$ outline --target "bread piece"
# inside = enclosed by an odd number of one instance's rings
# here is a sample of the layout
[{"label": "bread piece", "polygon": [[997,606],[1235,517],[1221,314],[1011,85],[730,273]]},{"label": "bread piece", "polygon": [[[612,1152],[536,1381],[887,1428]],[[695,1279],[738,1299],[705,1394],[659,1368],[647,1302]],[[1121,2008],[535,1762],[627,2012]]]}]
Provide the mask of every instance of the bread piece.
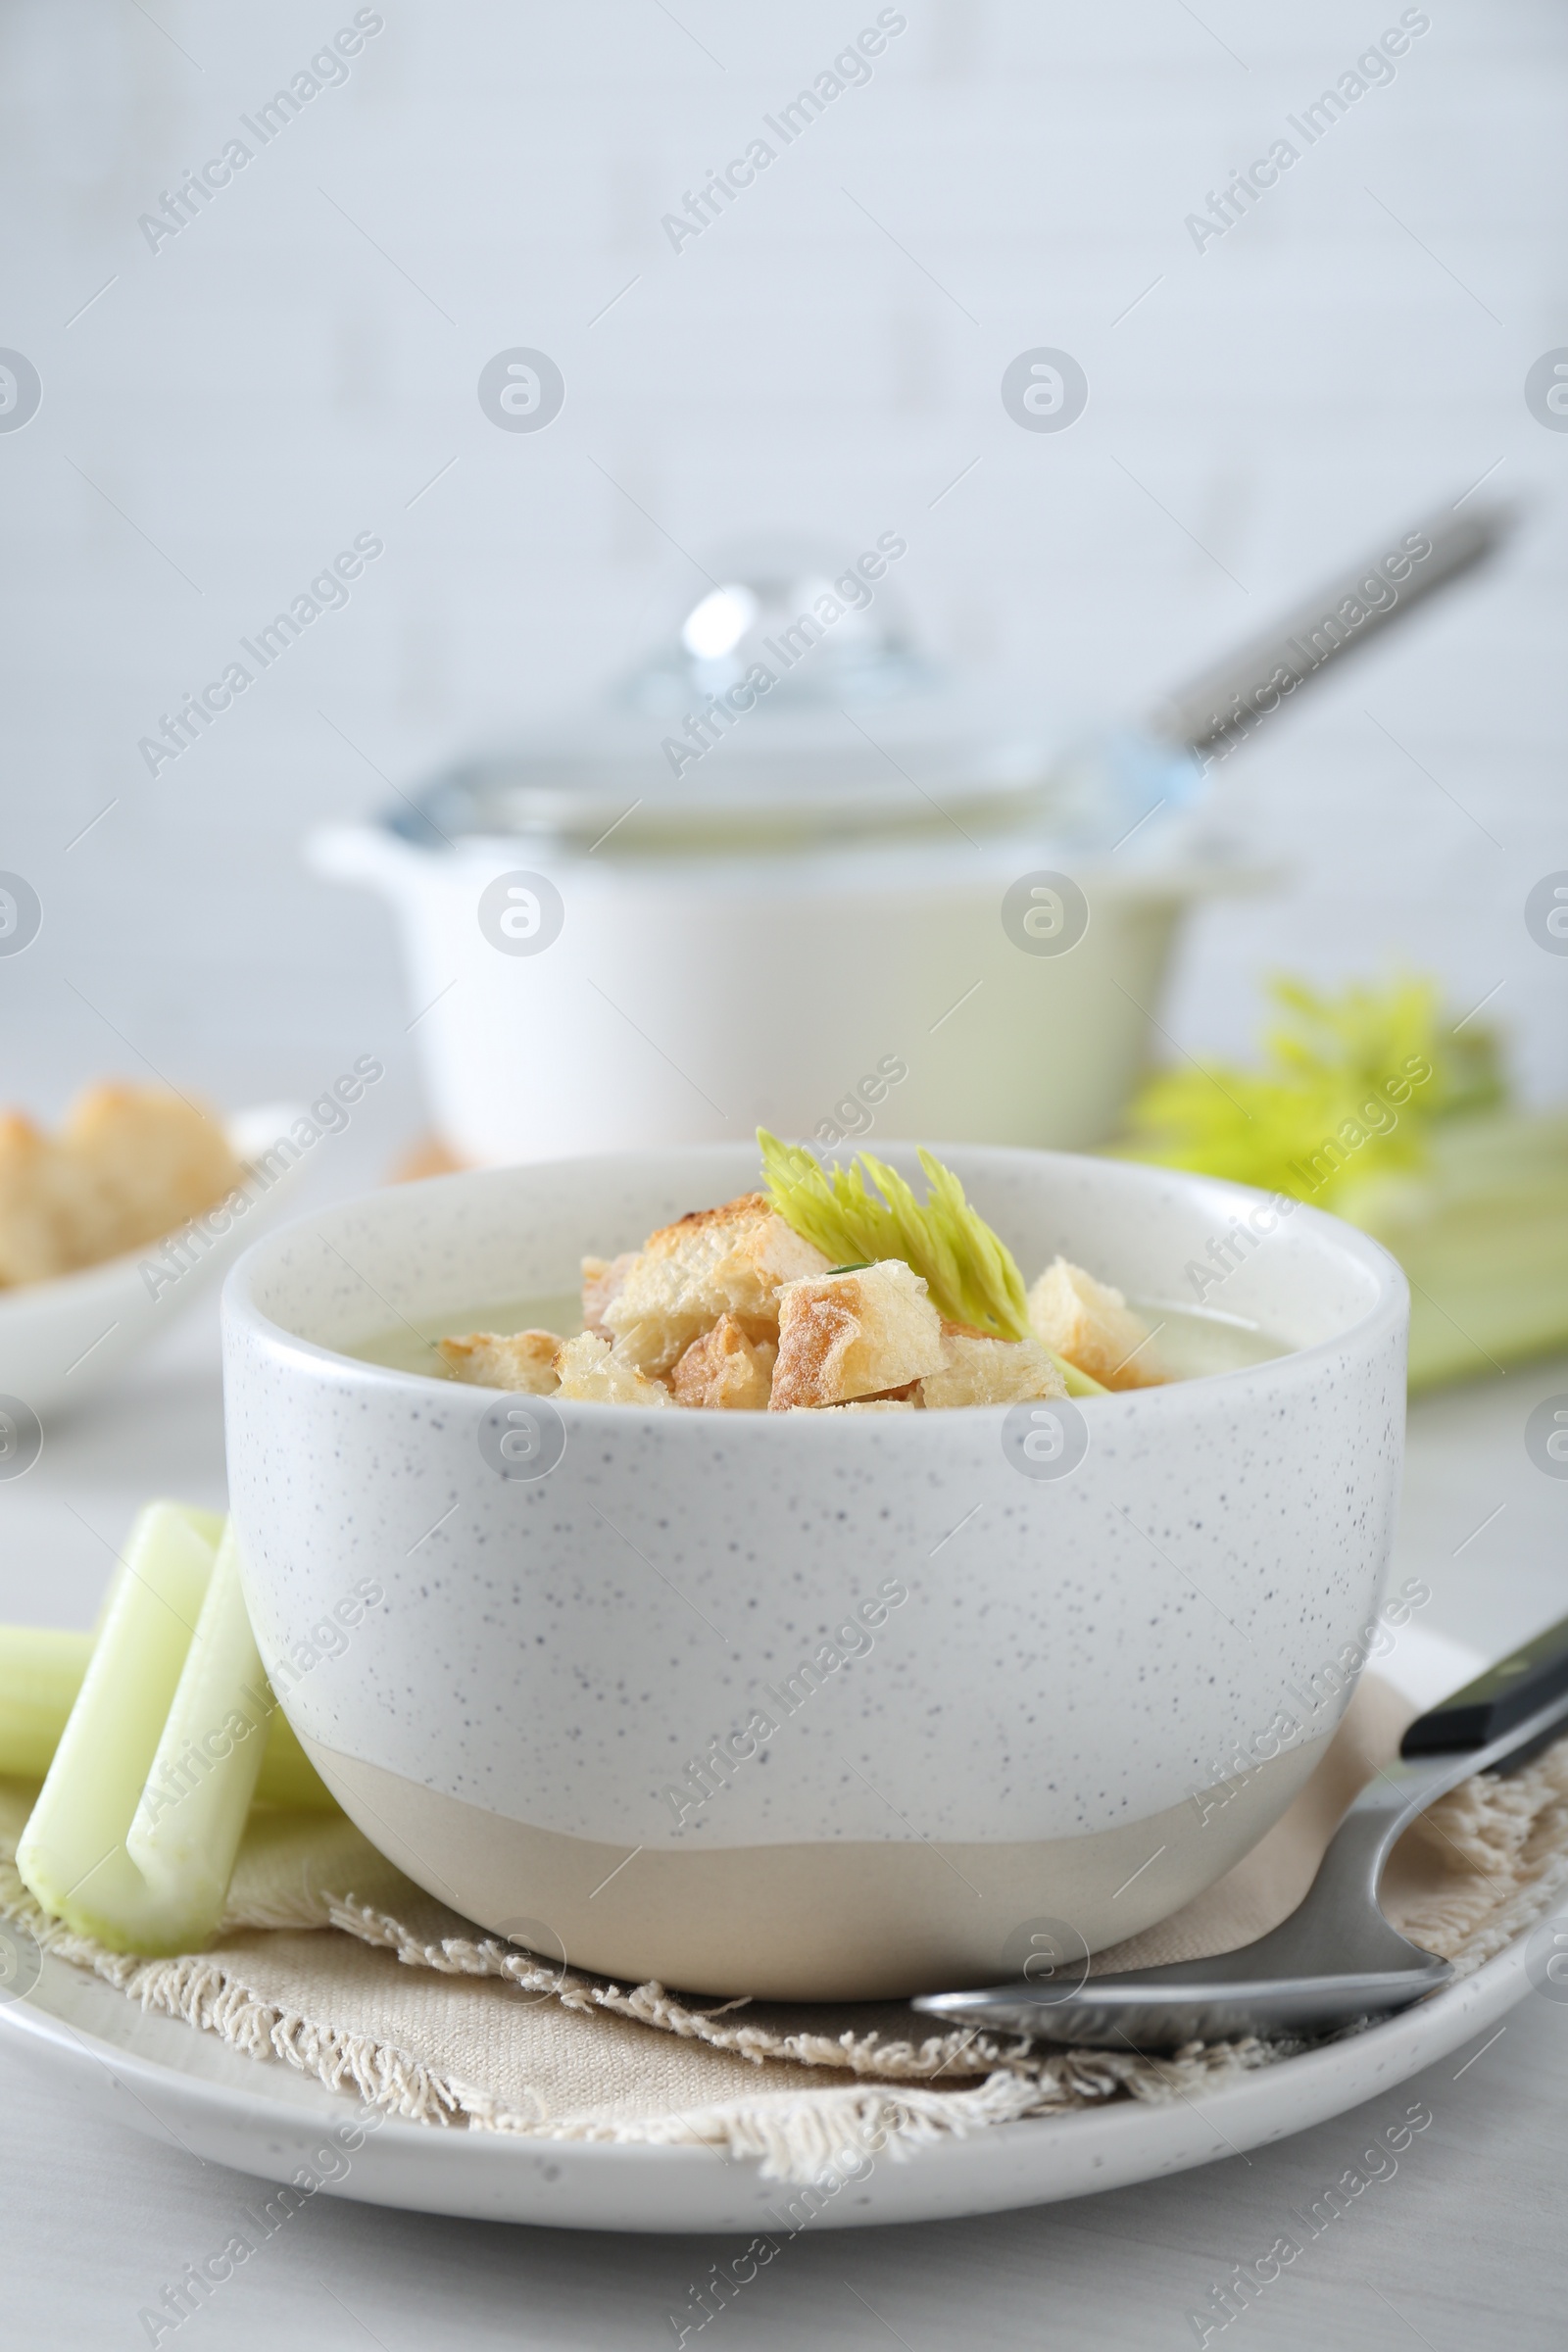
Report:
[{"label": "bread piece", "polygon": [[615,1356],[607,1338],[586,1332],[561,1346],[555,1360],[560,1384],[557,1394],[564,1400],[633,1404],[655,1407],[673,1407],[675,1400],[666,1387]]},{"label": "bread piece", "polygon": [[583,1326],[590,1334],[603,1335],[605,1310],[620,1294],[627,1272],[637,1260],[639,1252],[624,1252],[610,1260],[591,1256],[581,1258]]},{"label": "bread piece", "polygon": [[1014,1402],[1066,1396],[1066,1388],[1060,1372],[1043,1346],[1034,1338],[1012,1343],[943,1321],[945,1359],[941,1368],[920,1382],[921,1401],[929,1409]]},{"label": "bread piece", "polygon": [[105,1083],[89,1088],[74,1102],[60,1137],[50,1140],[19,1114],[0,1119],[0,1283],[9,1284],[48,1278],[128,1252],[170,1233],[230,1193],[244,1178],[218,1121],[168,1090]]},{"label": "bread piece", "polygon": [[795,1405],[821,1406],[880,1396],[941,1369],[945,1357],[941,1318],[926,1295],[927,1285],[903,1260],[891,1259],[852,1272],[808,1277],[790,1284],[780,1294],[779,1351],[772,1382],[770,1408],[781,1411]]},{"label": "bread piece", "polygon": [[164,1235],[216,1202],[242,1181],[243,1174],[216,1118],[168,1090],[105,1083],[86,1090],[73,1105],[62,1139],[63,1150],[90,1178],[94,1212],[79,1236],[87,1263],[127,1251]]},{"label": "bread piece", "polygon": [[1121,1291],[1102,1284],[1059,1254],[1035,1284],[1028,1297],[1029,1318],[1036,1337],[1048,1348],[1108,1389],[1127,1390],[1163,1383],[1168,1376],[1151,1347],[1151,1327],[1127,1305]]},{"label": "bread piece", "polygon": [[654,1233],[628,1268],[619,1291],[602,1310],[603,1328],[613,1335],[618,1358],[655,1375],[669,1370],[690,1345],[727,1313],[734,1316],[753,1341],[777,1336],[779,1286],[825,1270],[829,1262],[813,1246],[798,1237],[761,1194],[750,1194],[711,1209],[689,1213],[672,1226]]},{"label": "bread piece", "polygon": [[772,1371],[777,1352],[776,1343],[764,1340],[753,1343],[735,1318],[727,1313],[707,1333],[695,1340],[677,1361],[669,1379],[677,1402],[684,1406],[710,1409],[763,1410],[768,1407]]},{"label": "bread piece", "polygon": [[77,1221],[74,1192],[66,1189],[67,1170],[57,1168],[58,1151],[29,1120],[18,1112],[0,1116],[0,1285],[9,1286],[55,1277],[83,1262],[74,1247],[74,1229]]},{"label": "bread piece", "polygon": [[535,1328],[511,1335],[475,1333],[463,1337],[446,1337],[438,1342],[438,1350],[447,1368],[457,1380],[473,1385],[538,1396],[554,1395],[560,1384],[555,1365],[556,1355],[566,1343],[558,1335]]}]

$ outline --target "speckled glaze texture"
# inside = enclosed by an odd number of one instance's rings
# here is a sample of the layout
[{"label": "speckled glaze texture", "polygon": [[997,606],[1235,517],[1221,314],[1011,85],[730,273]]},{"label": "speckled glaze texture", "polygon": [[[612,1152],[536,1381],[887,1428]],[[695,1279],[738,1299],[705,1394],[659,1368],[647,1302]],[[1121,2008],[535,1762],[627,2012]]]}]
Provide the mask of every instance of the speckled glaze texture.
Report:
[{"label": "speckled glaze texture", "polygon": [[[1303,1205],[1239,1266],[1212,1302],[1292,1342],[1292,1353],[1201,1381],[1084,1401],[1088,1453],[1065,1477],[1026,1478],[1003,1450],[1004,1408],[885,1416],[727,1415],[564,1404],[563,1458],[535,1483],[499,1476],[478,1441],[494,1394],[373,1367],[342,1353],[402,1317],[569,1287],[580,1255],[636,1246],[655,1224],[754,1184],[752,1150],[711,1147],[473,1173],[387,1191],[258,1243],[230,1275],[224,1298],[228,1464],[254,1625],[294,1724],[317,1744],[540,1830],[626,1848],[706,1849],[817,1841],[1027,1841],[1083,1836],[1157,1814],[1235,1772],[1299,1691],[1356,1643],[1387,1566],[1400,1464],[1407,1294],[1397,1267],[1374,1243]],[[944,1153],[1031,1277],[1058,1249],[1143,1299],[1190,1299],[1184,1268],[1260,1196],[1205,1179],[1060,1154],[953,1147]],[[741,1734],[759,1711],[779,1729],[681,1820],[665,1792],[714,1738]],[[908,1594],[786,1718],[780,1686],[892,1584]],[[312,1637],[362,1585],[381,1591],[349,1631]],[[1326,1733],[1354,1681],[1337,1670],[1343,1689],[1309,1727]]]}]

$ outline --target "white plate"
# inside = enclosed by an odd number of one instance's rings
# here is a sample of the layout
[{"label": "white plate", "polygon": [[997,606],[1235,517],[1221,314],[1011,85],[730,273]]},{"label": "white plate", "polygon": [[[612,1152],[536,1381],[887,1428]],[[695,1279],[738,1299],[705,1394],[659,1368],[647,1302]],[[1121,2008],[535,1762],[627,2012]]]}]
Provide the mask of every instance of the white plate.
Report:
[{"label": "white plate", "polygon": [[[292,1194],[299,1164],[297,1156],[263,1192],[251,1195],[251,1206],[175,1280],[152,1293],[141,1272],[143,1261],[163,1250],[165,1241],[68,1275],[0,1292],[0,1396],[17,1398],[41,1420],[76,1405],[98,1391],[131,1358],[219,1279],[241,1249],[273,1218],[278,1204]],[[232,1151],[248,1169],[288,1132],[303,1106],[270,1103],[236,1114],[225,1123]]]},{"label": "white plate", "polygon": [[[813,2227],[852,2227],[958,2218],[1069,2198],[1167,2175],[1279,2139],[1384,2093],[1490,2027],[1529,1990],[1523,1938],[1455,1987],[1365,2034],[1263,2070],[1212,2094],[1154,2107],[1134,2103],[982,2130],[970,2138],[912,2146],[902,2162],[887,2153],[821,2206]],[[710,2149],[536,2140],[387,2121],[348,2159],[334,2153],[327,2192],[366,2202],[480,2219],[587,2230],[790,2234],[805,2213],[797,2191]],[[31,1995],[0,2008],[8,2044],[116,2122],[182,2146],[192,2155],[280,2182],[310,2165],[328,2129],[355,2120],[356,2105],[275,2061],[250,2059],[175,2020],[147,2014],[101,1981],[49,1958]]]}]

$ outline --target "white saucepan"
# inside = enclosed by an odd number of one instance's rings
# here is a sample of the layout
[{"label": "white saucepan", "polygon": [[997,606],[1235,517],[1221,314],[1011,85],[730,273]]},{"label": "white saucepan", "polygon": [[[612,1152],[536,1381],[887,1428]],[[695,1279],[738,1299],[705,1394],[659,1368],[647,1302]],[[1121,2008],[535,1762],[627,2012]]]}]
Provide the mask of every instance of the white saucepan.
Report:
[{"label": "white saucepan", "polygon": [[688,613],[680,639],[622,692],[618,709],[567,737],[448,775],[387,821],[318,830],[308,847],[316,871],[383,892],[398,912],[410,980],[411,1019],[441,1142],[470,1165],[744,1138],[758,1122],[825,1147],[879,1131],[1035,1147],[1083,1148],[1110,1135],[1143,1064],[1182,915],[1205,898],[1259,882],[1204,834],[1192,807],[1205,770],[1323,666],[1490,550],[1508,519],[1502,511],[1444,512],[1328,589],[1169,706],[1152,733],[1114,738],[1065,766],[968,718],[912,656],[890,612],[889,547],[834,577],[801,560],[745,565]]}]

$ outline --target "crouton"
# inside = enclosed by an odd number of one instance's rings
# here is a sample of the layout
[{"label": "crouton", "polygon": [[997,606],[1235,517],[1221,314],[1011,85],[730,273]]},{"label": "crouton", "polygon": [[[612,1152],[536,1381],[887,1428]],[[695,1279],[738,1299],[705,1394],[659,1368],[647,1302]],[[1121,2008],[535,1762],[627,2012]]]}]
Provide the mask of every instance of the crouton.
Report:
[{"label": "crouton", "polygon": [[776,1344],[765,1340],[753,1343],[733,1316],[726,1314],[707,1333],[692,1342],[673,1367],[669,1382],[678,1404],[695,1408],[762,1410],[768,1407],[772,1371],[777,1352]]},{"label": "crouton", "polygon": [[734,1316],[752,1341],[777,1336],[779,1286],[825,1270],[829,1262],[813,1246],[798,1237],[761,1194],[752,1194],[708,1210],[693,1212],[652,1236],[627,1269],[618,1292],[601,1311],[603,1329],[613,1336],[618,1359],[653,1375],[668,1371],[692,1343],[726,1314]]},{"label": "crouton", "polygon": [[203,1110],[168,1090],[103,1082],[77,1098],[58,1138],[48,1138],[19,1114],[0,1119],[0,1285],[45,1279],[123,1254],[164,1236],[216,1203],[242,1182],[243,1174],[219,1122]]},{"label": "crouton", "polygon": [[1121,1291],[1098,1282],[1084,1270],[1058,1255],[1035,1284],[1028,1297],[1029,1319],[1035,1335],[1044,1346],[1108,1389],[1126,1390],[1163,1383],[1167,1376],[1150,1345],[1152,1336],[1150,1326],[1128,1306]]},{"label": "crouton", "polygon": [[590,1334],[603,1335],[605,1310],[620,1294],[627,1272],[637,1259],[638,1252],[624,1252],[610,1260],[591,1256],[581,1258],[583,1326]]},{"label": "crouton", "polygon": [[0,1284],[13,1285],[54,1277],[84,1262],[73,1245],[76,1219],[74,1189],[67,1186],[68,1171],[59,1167],[57,1149],[22,1114],[0,1116]]},{"label": "crouton", "polygon": [[1046,1348],[1035,1339],[1012,1343],[945,1321],[943,1325],[945,1359],[941,1369],[920,1381],[920,1397],[927,1409],[1004,1403],[1066,1396],[1063,1378]]},{"label": "crouton", "polygon": [[901,1260],[891,1259],[853,1272],[808,1277],[787,1285],[779,1295],[779,1352],[773,1375],[770,1409],[783,1410],[795,1405],[822,1406],[875,1396],[940,1370],[945,1359],[941,1318],[926,1295],[927,1283]]},{"label": "crouton", "polygon": [[616,1357],[605,1337],[586,1332],[561,1346],[554,1362],[560,1385],[557,1394],[564,1400],[671,1407],[676,1403],[667,1387]]},{"label": "crouton", "polygon": [[543,1330],[530,1329],[512,1335],[475,1333],[463,1337],[445,1337],[436,1344],[445,1366],[457,1380],[473,1385],[539,1396],[553,1395],[560,1385],[554,1359],[565,1343],[560,1336]]},{"label": "crouton", "polygon": [[86,1263],[125,1252],[164,1235],[217,1201],[241,1182],[243,1173],[218,1121],[198,1106],[166,1089],[105,1083],[87,1089],[73,1105],[61,1141],[64,1150],[91,1181],[94,1211],[78,1238]]}]

